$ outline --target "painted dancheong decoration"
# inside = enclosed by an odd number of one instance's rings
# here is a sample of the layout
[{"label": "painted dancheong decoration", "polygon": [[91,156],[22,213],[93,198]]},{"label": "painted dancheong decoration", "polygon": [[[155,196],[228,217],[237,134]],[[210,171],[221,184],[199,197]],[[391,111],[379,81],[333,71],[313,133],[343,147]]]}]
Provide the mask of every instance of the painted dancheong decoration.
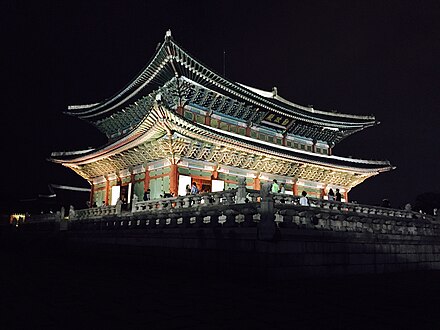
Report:
[{"label": "painted dancheong decoration", "polygon": [[178,45],[168,30],[164,40],[146,67],[128,86],[112,97],[96,104],[68,106],[67,114],[77,117],[92,124],[108,137],[108,144],[98,148],[80,151],[52,153],[52,161],[70,168],[91,183],[91,203],[98,205],[114,205],[119,197],[129,204],[135,193],[141,201],[148,188],[152,199],[165,194],[186,195],[186,186],[196,182],[199,191],[217,191],[235,188],[240,178],[246,177],[246,187],[259,190],[263,183],[275,179],[280,183],[285,183],[286,194],[300,195],[305,190],[309,196],[325,198],[330,188],[339,189],[343,196],[343,201],[348,201],[348,191],[368,178],[392,169],[389,161],[375,161],[341,157],[333,155],[333,147],[343,139],[356,132],[377,124],[374,116],[363,116],[318,110],[310,106],[302,106],[282,98],[275,87],[269,92],[231,81],[205,66]]}]

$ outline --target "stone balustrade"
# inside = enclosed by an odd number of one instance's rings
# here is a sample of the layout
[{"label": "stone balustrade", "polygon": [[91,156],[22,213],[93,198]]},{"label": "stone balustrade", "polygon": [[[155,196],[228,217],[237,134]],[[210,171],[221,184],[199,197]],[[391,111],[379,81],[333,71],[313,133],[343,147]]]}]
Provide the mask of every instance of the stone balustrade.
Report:
[{"label": "stone balustrade", "polygon": [[[342,212],[353,212],[361,214],[365,214],[412,219],[429,219],[434,220],[434,217],[429,215],[423,214],[417,212],[387,208],[375,206],[358,204],[356,203],[347,203],[314,198],[308,197],[310,207],[314,207],[332,210],[338,210]],[[273,194],[273,199],[275,204],[300,205],[299,201],[301,197],[300,196],[296,196],[284,194]]]},{"label": "stone balustrade", "polygon": [[[76,221],[101,223],[106,218],[112,219],[121,218],[121,220],[112,220],[105,223],[105,227],[153,227],[157,226],[170,227],[181,225],[186,226],[255,226],[263,213],[260,209],[263,200],[268,197],[273,206],[273,218],[277,227],[302,227],[339,231],[414,233],[425,232],[429,235],[433,235],[437,225],[434,217],[415,212],[351,203],[344,203],[314,198],[308,198],[310,206],[301,206],[299,202],[300,197],[286,194],[271,194],[265,197],[259,191],[241,187],[225,191],[143,201],[133,200],[130,211],[121,211],[121,205],[99,207],[79,210],[70,210],[69,219],[72,224]],[[32,221],[41,220],[59,220],[56,214],[31,216]],[[119,221],[123,224],[118,226]]]},{"label": "stone balustrade", "polygon": [[53,213],[39,214],[26,215],[25,222],[42,222],[59,221],[60,219],[60,215],[58,211],[57,213]]},{"label": "stone balustrade", "polygon": [[184,208],[190,208],[202,206],[232,205],[236,203],[236,199],[237,189],[231,189],[231,190],[209,193],[203,193],[196,195],[191,195],[168,198],[159,199],[137,202],[132,204],[132,212],[134,213],[150,211],[166,210]]},{"label": "stone balustrade", "polygon": [[72,215],[70,220],[81,219],[97,218],[105,216],[117,215],[118,213],[117,206],[115,205],[111,205],[113,206],[104,206],[85,209],[82,209],[74,211],[73,215]]}]

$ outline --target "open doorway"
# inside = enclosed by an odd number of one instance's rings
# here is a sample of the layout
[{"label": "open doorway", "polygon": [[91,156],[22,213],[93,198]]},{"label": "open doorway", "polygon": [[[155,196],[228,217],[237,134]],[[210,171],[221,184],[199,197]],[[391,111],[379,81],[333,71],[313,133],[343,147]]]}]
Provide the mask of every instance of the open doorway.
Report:
[{"label": "open doorway", "polygon": [[211,180],[207,180],[201,179],[192,178],[192,180],[191,184],[195,182],[200,193],[205,192],[210,192],[212,191],[212,187]]}]

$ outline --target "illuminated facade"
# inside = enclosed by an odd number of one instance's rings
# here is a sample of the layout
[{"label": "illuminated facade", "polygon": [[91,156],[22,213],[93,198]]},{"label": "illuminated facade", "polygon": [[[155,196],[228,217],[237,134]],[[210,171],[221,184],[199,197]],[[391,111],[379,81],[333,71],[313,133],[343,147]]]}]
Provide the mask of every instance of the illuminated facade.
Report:
[{"label": "illuminated facade", "polygon": [[165,193],[184,195],[186,185],[196,182],[201,191],[212,191],[235,188],[240,177],[245,177],[248,188],[260,189],[262,183],[276,179],[285,185],[286,193],[298,195],[304,190],[311,196],[325,198],[330,188],[339,188],[346,201],[349,190],[368,178],[393,168],[388,161],[373,161],[333,156],[333,147],[341,140],[354,133],[376,124],[375,117],[344,114],[319,110],[287,101],[278,95],[275,87],[271,93],[231,81],[207,68],[175,43],[168,30],[164,40],[147,66],[128,86],[112,97],[102,102],[87,105],[69,106],[68,114],[90,122],[108,137],[108,143],[100,148],[71,152],[52,152],[52,160],[70,168],[91,183],[91,202],[98,205],[115,203],[118,196],[129,201],[135,193],[142,200],[145,190],[150,189],[152,198],[157,198]]}]

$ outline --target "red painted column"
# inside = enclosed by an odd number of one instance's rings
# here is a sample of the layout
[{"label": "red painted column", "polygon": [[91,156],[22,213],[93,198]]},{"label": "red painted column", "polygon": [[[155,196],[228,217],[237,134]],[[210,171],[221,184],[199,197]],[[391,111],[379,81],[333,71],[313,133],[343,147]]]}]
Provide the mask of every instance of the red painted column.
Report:
[{"label": "red painted column", "polygon": [[298,187],[296,181],[293,185],[293,192],[294,196],[298,196]]},{"label": "red painted column", "polygon": [[205,118],[205,125],[210,126],[211,124],[211,117],[208,113]]},{"label": "red painted column", "polygon": [[145,172],[144,187],[144,192],[145,192],[149,189],[150,177],[148,167],[147,167]]},{"label": "red painted column", "polygon": [[261,184],[259,176],[259,175],[258,173],[255,179],[254,177],[254,187],[252,187],[256,190],[260,190]]},{"label": "red painted column", "polygon": [[170,193],[174,195],[174,196],[178,196],[178,169],[177,164],[171,164],[170,167],[170,171],[169,175],[170,179]]},{"label": "red painted column", "polygon": [[322,187],[324,188],[321,188],[320,198],[323,199],[324,199],[324,198],[326,194],[325,190],[326,188],[326,187]]},{"label": "red painted column", "polygon": [[94,185],[95,184],[91,183],[91,187],[90,200],[90,207],[92,207],[94,200]]},{"label": "red painted column", "polygon": [[133,195],[134,197],[135,179],[135,174],[131,173],[131,179],[130,177],[131,181],[130,180],[131,184],[131,196],[129,197],[131,202],[132,200]]},{"label": "red painted column", "polygon": [[345,202],[349,203],[347,202],[349,202],[348,197],[348,192],[346,191],[344,192],[344,196]]},{"label": "red painted column", "polygon": [[177,113],[181,115],[183,115],[183,107],[182,106],[178,106],[177,109]]},{"label": "red painted column", "polygon": [[288,145],[287,144],[287,141],[286,136],[288,135],[284,134],[283,133],[282,144],[284,146]]},{"label": "red painted column", "polygon": [[245,134],[246,136],[250,136],[251,129],[248,125],[246,128]]},{"label": "red painted column", "polygon": [[212,173],[211,178],[213,180],[217,180],[218,178],[218,170],[217,172],[218,167],[216,166],[214,166],[214,169]]},{"label": "red painted column", "polygon": [[106,184],[105,199],[105,205],[109,205],[109,181],[107,177],[106,180]]}]

